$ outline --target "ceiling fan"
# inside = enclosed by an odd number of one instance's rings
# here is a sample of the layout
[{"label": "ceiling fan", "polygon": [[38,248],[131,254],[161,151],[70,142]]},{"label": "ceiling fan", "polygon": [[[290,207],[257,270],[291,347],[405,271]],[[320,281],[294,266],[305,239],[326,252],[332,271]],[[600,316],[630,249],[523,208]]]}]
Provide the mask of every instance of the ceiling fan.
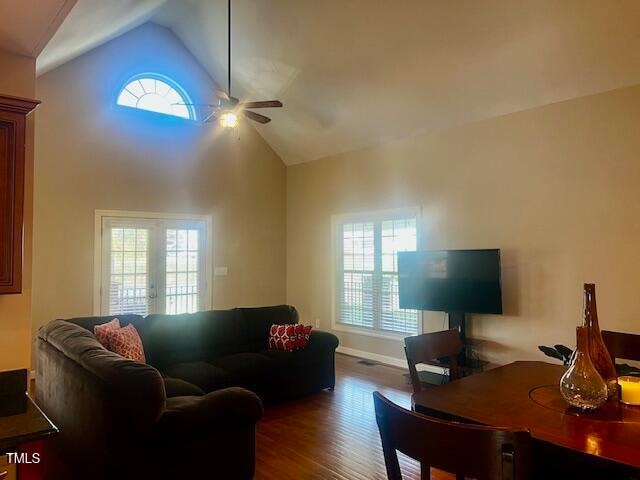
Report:
[{"label": "ceiling fan", "polygon": [[256,101],[239,101],[239,99],[231,95],[231,88],[232,84],[231,73],[231,0],[228,0],[228,85],[227,92],[221,90],[215,91],[219,101],[218,105],[205,105],[214,108],[213,112],[204,119],[205,123],[215,120],[219,120],[220,124],[226,128],[233,128],[237,126],[239,115],[262,124],[270,123],[271,119],[258,113],[251,111],[252,109],[271,108],[278,108],[283,106],[282,102],[278,100]]}]

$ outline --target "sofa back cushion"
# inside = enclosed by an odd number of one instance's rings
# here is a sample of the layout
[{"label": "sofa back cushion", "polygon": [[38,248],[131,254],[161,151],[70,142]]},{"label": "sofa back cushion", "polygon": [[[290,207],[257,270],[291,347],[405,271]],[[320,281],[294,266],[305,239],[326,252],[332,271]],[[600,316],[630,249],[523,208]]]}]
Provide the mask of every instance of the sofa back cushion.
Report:
[{"label": "sofa back cushion", "polygon": [[[108,393],[102,400],[105,405],[125,411],[132,417],[147,425],[155,422],[163,410],[166,397],[162,378],[156,369],[144,363],[130,360],[107,350],[96,340],[92,333],[77,325],[66,321],[56,320],[45,325],[38,330],[37,337],[41,349],[49,349],[56,352],[66,362],[70,362],[79,367],[85,373],[98,380]],[[53,383],[57,381],[63,382],[66,378],[54,378],[59,374],[55,370],[55,365],[51,364],[45,368],[52,368],[46,373],[53,378],[46,379]],[[65,391],[62,383],[55,388]],[[103,404],[95,406],[100,409]]]},{"label": "sofa back cushion", "polygon": [[93,333],[95,325],[102,325],[107,323],[116,318],[119,320],[120,327],[124,327],[132,323],[143,337],[143,331],[144,329],[145,319],[142,315],[128,314],[124,314],[122,315],[97,316],[83,317],[77,317],[68,319],[64,319],[64,321],[80,326]]},{"label": "sofa back cushion", "polygon": [[272,324],[298,324],[298,313],[294,307],[285,305],[209,311],[176,315],[154,314],[144,317],[137,315],[124,315],[96,317],[73,318],[66,321],[80,326],[93,333],[94,326],[106,323],[115,318],[119,318],[122,328],[133,323],[142,340],[147,363],[161,370],[167,366],[185,362],[213,360],[222,356],[236,353],[261,351],[268,347],[269,330]]},{"label": "sofa back cushion", "polygon": [[147,317],[143,340],[148,362],[160,369],[173,364],[203,360],[212,360],[221,356],[236,353],[250,351],[247,337],[240,310],[227,310],[208,311],[189,314],[172,315],[154,314]]},{"label": "sofa back cushion", "polygon": [[250,351],[260,351],[268,348],[270,327],[274,324],[294,324],[298,323],[298,312],[294,307],[287,305],[274,306],[251,308],[239,308],[242,315],[244,325],[247,332]]}]

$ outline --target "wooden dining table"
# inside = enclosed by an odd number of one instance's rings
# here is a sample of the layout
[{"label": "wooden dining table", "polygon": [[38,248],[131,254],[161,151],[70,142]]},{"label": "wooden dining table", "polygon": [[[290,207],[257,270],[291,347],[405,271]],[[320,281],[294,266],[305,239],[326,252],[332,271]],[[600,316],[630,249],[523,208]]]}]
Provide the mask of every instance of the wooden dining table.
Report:
[{"label": "wooden dining table", "polygon": [[413,395],[412,402],[414,411],[451,420],[529,430],[533,440],[538,463],[544,463],[545,467],[555,471],[564,470],[576,473],[581,470],[592,475],[596,472],[606,472],[606,478],[636,478],[640,473],[640,407],[625,405],[616,401],[607,403],[595,412],[582,412],[569,407],[559,393],[559,381],[567,367],[536,361],[519,361],[481,373],[463,378],[438,387],[426,389]]}]

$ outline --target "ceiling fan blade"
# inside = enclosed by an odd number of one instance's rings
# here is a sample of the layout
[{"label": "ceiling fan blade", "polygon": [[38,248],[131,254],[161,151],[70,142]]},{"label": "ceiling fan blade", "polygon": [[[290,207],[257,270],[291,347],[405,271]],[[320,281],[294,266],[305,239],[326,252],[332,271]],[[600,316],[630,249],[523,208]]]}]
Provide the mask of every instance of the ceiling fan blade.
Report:
[{"label": "ceiling fan blade", "polygon": [[219,95],[217,91],[216,94],[218,97],[222,105],[226,108],[232,108],[238,105],[239,101],[240,100],[235,97],[229,97],[226,93],[222,92],[221,91]]},{"label": "ceiling fan blade", "polygon": [[216,90],[215,93],[216,97],[217,97],[222,100],[226,101],[230,101],[228,94],[225,91],[221,90]]},{"label": "ceiling fan blade", "polygon": [[218,120],[218,117],[215,115],[219,112],[218,111],[217,109],[213,109],[211,113],[206,116],[202,121],[202,123],[210,123],[210,122]]},{"label": "ceiling fan blade", "polygon": [[240,107],[252,109],[261,108],[278,108],[283,106],[282,102],[278,100],[272,100],[270,101],[259,101],[243,102],[239,104]]},{"label": "ceiling fan blade", "polygon": [[259,123],[264,124],[268,123],[272,120],[271,119],[267,117],[248,110],[243,110],[242,113],[244,116]]}]

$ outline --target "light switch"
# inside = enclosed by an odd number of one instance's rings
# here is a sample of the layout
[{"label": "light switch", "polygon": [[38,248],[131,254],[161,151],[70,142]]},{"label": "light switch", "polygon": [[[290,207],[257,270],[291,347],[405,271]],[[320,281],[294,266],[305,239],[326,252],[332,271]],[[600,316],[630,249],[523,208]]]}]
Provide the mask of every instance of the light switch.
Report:
[{"label": "light switch", "polygon": [[226,276],[228,273],[228,267],[224,266],[214,267],[214,275],[217,276]]}]

